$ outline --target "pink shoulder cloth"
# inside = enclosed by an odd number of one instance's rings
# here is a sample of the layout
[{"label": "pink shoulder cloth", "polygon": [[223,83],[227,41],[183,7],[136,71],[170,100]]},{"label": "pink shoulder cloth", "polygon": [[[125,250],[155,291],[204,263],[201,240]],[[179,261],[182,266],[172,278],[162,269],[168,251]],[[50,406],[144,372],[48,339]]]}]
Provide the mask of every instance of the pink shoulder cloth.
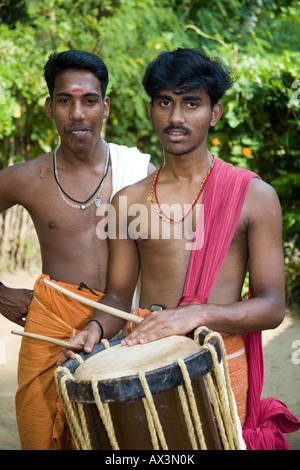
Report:
[{"label": "pink shoulder cloth", "polygon": [[[241,211],[249,184],[252,178],[260,178],[256,174],[247,170],[233,167],[232,165],[216,159],[214,167],[205,187],[202,203],[204,207],[204,228],[201,224],[201,217],[197,225],[195,238],[182,299],[178,305],[195,302],[205,304],[210,295],[228,251]],[[283,434],[293,432],[300,428],[300,423],[292,414],[282,402],[273,398],[260,399],[263,385],[264,370],[261,332],[248,334],[244,336],[248,365],[248,383],[247,416],[245,425],[243,429],[243,436],[248,450],[288,450],[289,446]]]}]

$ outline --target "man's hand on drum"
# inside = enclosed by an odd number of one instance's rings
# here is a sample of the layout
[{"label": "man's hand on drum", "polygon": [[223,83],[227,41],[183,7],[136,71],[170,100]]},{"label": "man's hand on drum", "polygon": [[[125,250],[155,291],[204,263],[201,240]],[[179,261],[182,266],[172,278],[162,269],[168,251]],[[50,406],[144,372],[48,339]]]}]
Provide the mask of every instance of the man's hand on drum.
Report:
[{"label": "man's hand on drum", "polygon": [[168,336],[177,335],[185,335],[201,324],[200,315],[200,308],[197,309],[198,311],[191,315],[192,311],[196,310],[191,306],[186,306],[181,308],[152,311],[127,337],[122,340],[121,344],[124,346],[132,346],[138,344],[148,343]]},{"label": "man's hand on drum", "polygon": [[[94,346],[99,343],[101,334],[99,327],[95,322],[91,322],[86,325],[78,334],[69,340],[69,343],[81,346],[83,351],[87,353],[92,352]],[[62,353],[60,357],[57,362],[57,366],[62,365],[66,360],[71,359],[75,359],[76,355],[74,351],[68,349],[62,348]]]}]

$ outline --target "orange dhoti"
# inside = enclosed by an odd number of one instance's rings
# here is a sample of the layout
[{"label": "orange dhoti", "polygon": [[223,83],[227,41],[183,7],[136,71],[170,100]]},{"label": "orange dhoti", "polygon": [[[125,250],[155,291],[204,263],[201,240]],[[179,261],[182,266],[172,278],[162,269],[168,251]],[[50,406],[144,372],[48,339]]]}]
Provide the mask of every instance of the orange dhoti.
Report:
[{"label": "orange dhoti", "polygon": [[248,370],[247,359],[245,349],[244,340],[242,335],[233,335],[226,333],[220,333],[224,343],[228,365],[232,390],[235,398],[238,415],[243,428],[246,419],[247,409],[248,377]]},{"label": "orange dhoti", "polygon": [[[56,367],[56,363],[61,354],[61,350],[59,346],[25,337],[22,340],[19,356],[18,375],[18,388],[16,396],[16,414],[22,450],[66,450],[75,448],[56,388],[54,377],[54,371]],[[37,280],[34,287],[34,297],[29,307],[26,322],[25,331],[67,341],[81,330],[92,316],[94,309],[68,297],[43,283],[43,279],[50,277],[42,274]],[[105,295],[98,292],[94,294],[88,290],[79,291],[77,286],[59,282],[58,284],[73,292],[95,301],[100,301]]]}]

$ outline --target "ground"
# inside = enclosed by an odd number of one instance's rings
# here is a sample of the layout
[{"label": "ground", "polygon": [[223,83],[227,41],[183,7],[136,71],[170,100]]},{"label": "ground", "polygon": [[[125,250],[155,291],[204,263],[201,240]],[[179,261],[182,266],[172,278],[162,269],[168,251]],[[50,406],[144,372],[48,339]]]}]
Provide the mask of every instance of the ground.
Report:
[{"label": "ground", "polygon": [[[295,416],[300,419],[300,315],[287,313],[285,320],[276,330],[269,330],[263,333],[263,337],[265,368],[265,380],[262,398],[272,396],[284,402]],[[0,315],[0,437],[0,450],[19,450],[20,446],[15,417],[14,397],[17,387],[17,363],[21,337],[11,334],[11,330],[23,330],[19,326],[12,323]],[[25,272],[20,272],[16,274],[6,273],[1,273],[1,281],[11,287],[23,287],[32,288],[34,277]],[[285,435],[292,450],[300,450],[300,430],[295,433]]]}]

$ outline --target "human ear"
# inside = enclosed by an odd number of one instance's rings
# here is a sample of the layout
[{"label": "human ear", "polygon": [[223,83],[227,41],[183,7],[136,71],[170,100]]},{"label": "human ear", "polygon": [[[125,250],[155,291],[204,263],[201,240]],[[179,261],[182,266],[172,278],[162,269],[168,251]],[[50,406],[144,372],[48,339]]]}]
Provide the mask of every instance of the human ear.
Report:
[{"label": "human ear", "polygon": [[152,116],[152,112],[153,106],[151,101],[148,105],[147,109],[149,118],[151,123],[152,125],[153,123]]},{"label": "human ear", "polygon": [[103,101],[103,105],[104,111],[103,117],[104,119],[108,117],[110,113],[110,101],[108,97],[105,97]]},{"label": "human ear", "polygon": [[215,126],[217,122],[218,122],[222,115],[223,111],[223,106],[220,102],[213,106],[212,113],[210,124],[211,127]]},{"label": "human ear", "polygon": [[50,97],[47,97],[45,103],[45,110],[47,117],[50,117],[48,118],[52,119],[54,118],[52,108],[52,101]]}]

